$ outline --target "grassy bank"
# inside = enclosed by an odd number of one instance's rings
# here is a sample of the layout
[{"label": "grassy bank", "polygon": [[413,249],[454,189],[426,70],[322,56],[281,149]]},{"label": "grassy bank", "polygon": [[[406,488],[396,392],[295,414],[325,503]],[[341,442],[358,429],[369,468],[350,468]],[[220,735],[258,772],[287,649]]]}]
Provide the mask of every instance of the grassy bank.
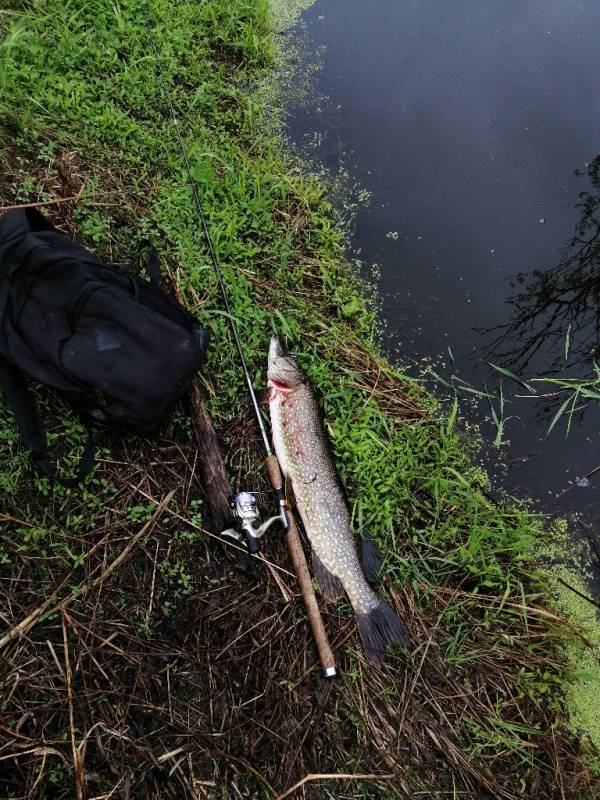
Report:
[{"label": "grassy bank", "polygon": [[[565,719],[563,688],[570,679],[564,653],[566,626],[547,606],[545,581],[529,561],[532,543],[544,533],[524,512],[494,505],[487,497],[485,477],[469,464],[468,445],[455,429],[453,416],[442,420],[432,399],[378,355],[374,311],[344,256],[344,239],[323,185],[285,154],[262,87],[276,54],[268,6],[261,0],[216,0],[212,3],[114,0],[15,0],[0,15],[1,205],[43,201],[54,222],[114,263],[128,263],[140,240],[149,236],[160,249],[168,275],[214,337],[203,381],[234,485],[265,490],[260,444],[206,248],[197,224],[164,97],[155,79],[154,38],[181,123],[256,386],[264,385],[267,341],[275,330],[299,356],[323,402],[337,465],[349,492],[356,524],[368,523],[386,555],[382,589],[397,607],[417,644],[413,654],[394,653],[380,670],[364,660],[348,605],[324,606],[325,619],[344,671],[336,683],[323,683],[281,541],[269,539],[270,567],[254,583],[239,576],[210,537],[187,416],[181,410],[158,436],[143,441],[103,437],[100,464],[82,491],[64,490],[31,475],[10,414],[3,408],[0,437],[2,635],[51,597],[37,624],[0,651],[3,704],[0,779],[8,797],[274,798],[310,773],[366,775],[361,779],[309,781],[293,797],[580,798],[593,795],[597,784]],[[67,469],[81,446],[82,430],[65,409],[57,419],[55,402],[43,391],[39,396],[61,464]],[[87,589],[67,605],[63,602],[77,586]]]}]

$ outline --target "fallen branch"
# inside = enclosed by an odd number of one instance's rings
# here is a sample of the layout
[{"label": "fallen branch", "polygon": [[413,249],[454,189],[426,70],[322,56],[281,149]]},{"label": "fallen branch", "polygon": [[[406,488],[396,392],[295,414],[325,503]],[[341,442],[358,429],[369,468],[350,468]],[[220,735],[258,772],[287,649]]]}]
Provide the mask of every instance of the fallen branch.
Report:
[{"label": "fallen branch", "polygon": [[37,208],[54,205],[58,205],[70,202],[88,200],[97,197],[111,195],[122,195],[126,193],[125,190],[120,189],[118,190],[103,190],[87,195],[78,194],[63,198],[59,198],[47,201],[40,201],[22,204],[18,204],[10,206],[4,206],[0,207],[0,212],[5,212],[18,209]]}]

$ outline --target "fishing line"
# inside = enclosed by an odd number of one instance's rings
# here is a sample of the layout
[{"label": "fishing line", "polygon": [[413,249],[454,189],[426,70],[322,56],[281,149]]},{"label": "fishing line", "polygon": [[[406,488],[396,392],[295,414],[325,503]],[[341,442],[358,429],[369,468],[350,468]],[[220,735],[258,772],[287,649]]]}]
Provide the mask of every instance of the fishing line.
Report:
[{"label": "fishing line", "polygon": [[191,165],[175,109],[171,98],[155,38],[149,19],[147,6],[143,3],[142,8],[145,25],[148,31],[157,66],[157,72],[160,86],[166,100],[180,150],[185,166],[188,182],[191,188],[195,207],[199,218],[206,242],[211,262],[217,277],[223,301],[228,317],[249,392],[259,426],[264,446],[268,456],[272,456],[272,450],[259,407],[247,364],[240,341],[236,321],[232,313],[226,284],[215,251],[206,217],[196,183],[193,177]]}]

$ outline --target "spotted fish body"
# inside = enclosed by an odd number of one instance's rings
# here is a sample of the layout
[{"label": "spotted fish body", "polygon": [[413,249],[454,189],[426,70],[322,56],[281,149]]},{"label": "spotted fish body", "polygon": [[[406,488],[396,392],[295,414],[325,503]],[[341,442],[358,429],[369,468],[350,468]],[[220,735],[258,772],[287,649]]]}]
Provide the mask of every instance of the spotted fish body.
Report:
[{"label": "spotted fish body", "polygon": [[410,642],[406,629],[389,605],[372,590],[364,575],[350,523],[350,515],[343,490],[338,479],[321,425],[318,405],[309,385],[292,356],[285,355],[278,340],[273,338],[270,345],[268,371],[268,393],[274,448],[286,480],[291,483],[299,512],[312,548],[315,574],[322,590],[331,599],[336,599],[345,591],[352,604],[363,641],[370,656],[377,661],[382,660],[386,644],[401,643],[408,646]]}]

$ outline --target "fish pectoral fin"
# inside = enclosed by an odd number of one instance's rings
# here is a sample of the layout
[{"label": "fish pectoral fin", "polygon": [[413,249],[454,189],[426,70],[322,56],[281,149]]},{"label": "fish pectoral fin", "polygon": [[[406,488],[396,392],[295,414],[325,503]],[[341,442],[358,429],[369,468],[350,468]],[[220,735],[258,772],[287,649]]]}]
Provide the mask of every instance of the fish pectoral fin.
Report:
[{"label": "fish pectoral fin", "polygon": [[284,488],[285,494],[285,498],[288,508],[293,509],[296,505],[296,500],[291,479],[286,475]]},{"label": "fish pectoral fin", "polygon": [[341,582],[323,563],[316,552],[313,549],[312,558],[313,570],[321,591],[326,598],[332,601],[339,599],[342,595],[344,590]]},{"label": "fish pectoral fin", "polygon": [[365,576],[370,583],[376,583],[380,576],[384,560],[382,554],[369,529],[364,525],[361,531],[361,557],[362,565]]}]

